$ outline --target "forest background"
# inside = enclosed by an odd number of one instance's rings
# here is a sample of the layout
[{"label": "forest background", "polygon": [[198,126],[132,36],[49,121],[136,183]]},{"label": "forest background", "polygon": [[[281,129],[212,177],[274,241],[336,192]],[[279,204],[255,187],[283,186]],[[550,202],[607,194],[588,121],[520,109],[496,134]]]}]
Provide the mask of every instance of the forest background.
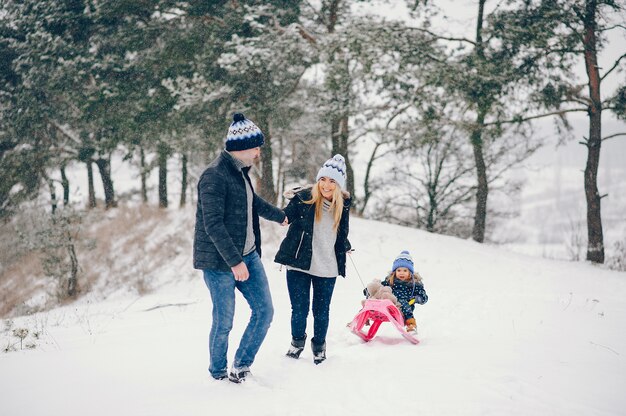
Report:
[{"label": "forest background", "polygon": [[[184,1],[6,0],[0,8],[0,284],[2,291],[0,317],[28,313],[75,298],[111,276],[114,260],[102,256],[108,245],[132,238],[142,248],[141,219],[168,210],[194,206],[195,181],[206,165],[221,149],[233,112],[243,112],[261,128],[267,138],[255,174],[257,192],[270,202],[283,205],[282,191],[312,180],[324,159],[341,152],[348,162],[348,190],[354,195],[354,215],[484,242],[514,246],[533,232],[537,243],[553,243],[561,247],[556,256],[626,270],[624,137],[626,133],[625,7],[622,1],[560,0],[528,1],[358,1],[354,0],[288,1]],[[532,170],[530,161],[568,158],[573,145],[585,152],[578,167]],[[149,266],[137,265],[114,278],[131,277],[137,291],[149,291]],[[550,202],[528,210],[528,192],[554,194]],[[112,217],[130,218],[116,229],[109,226]],[[192,230],[181,230],[180,239],[188,239]],[[176,250],[176,237],[163,247]],[[603,171],[601,159],[614,164]],[[563,191],[573,183],[577,192]]]}]

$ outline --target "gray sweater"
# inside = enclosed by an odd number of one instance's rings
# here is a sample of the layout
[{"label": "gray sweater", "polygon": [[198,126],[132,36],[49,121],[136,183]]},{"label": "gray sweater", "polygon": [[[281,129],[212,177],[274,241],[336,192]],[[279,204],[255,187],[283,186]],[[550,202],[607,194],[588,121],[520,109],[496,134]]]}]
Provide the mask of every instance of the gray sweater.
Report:
[{"label": "gray sweater", "polygon": [[244,256],[249,254],[256,249],[253,227],[253,191],[251,185],[245,180],[245,176],[242,170],[247,167],[243,162],[235,157],[229,152],[225,151],[226,155],[231,158],[235,166],[240,170],[246,186],[247,208],[247,225],[246,238],[243,253]]},{"label": "gray sweater", "polygon": [[323,203],[322,215],[319,221],[314,221],[312,244],[312,250],[311,265],[309,270],[304,270],[293,267],[287,266],[288,269],[301,271],[314,276],[331,278],[338,276],[338,266],[334,248],[337,236],[337,232],[333,229],[334,223],[334,219],[330,209],[330,202],[324,200]]}]

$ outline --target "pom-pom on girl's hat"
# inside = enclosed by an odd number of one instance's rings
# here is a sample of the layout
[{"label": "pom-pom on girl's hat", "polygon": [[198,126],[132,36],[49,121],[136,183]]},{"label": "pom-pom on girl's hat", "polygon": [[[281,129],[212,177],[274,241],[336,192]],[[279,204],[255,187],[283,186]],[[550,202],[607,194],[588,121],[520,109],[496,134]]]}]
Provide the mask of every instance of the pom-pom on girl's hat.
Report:
[{"label": "pom-pom on girl's hat", "polygon": [[347,177],[345,160],[343,156],[339,154],[337,154],[325,162],[318,172],[316,177],[316,181],[318,181],[323,177],[327,177],[333,179],[341,187],[339,188],[345,189],[345,184]]},{"label": "pom-pom on girl's hat", "polygon": [[260,129],[251,121],[245,118],[244,114],[240,113],[235,113],[233,116],[233,121],[228,130],[227,137],[225,143],[225,149],[228,151],[240,151],[262,146],[264,143],[264,136]]},{"label": "pom-pom on girl's hat", "polygon": [[393,262],[392,271],[394,273],[396,269],[400,267],[404,267],[408,269],[414,275],[414,265],[413,260],[409,252],[405,250],[400,253]]}]

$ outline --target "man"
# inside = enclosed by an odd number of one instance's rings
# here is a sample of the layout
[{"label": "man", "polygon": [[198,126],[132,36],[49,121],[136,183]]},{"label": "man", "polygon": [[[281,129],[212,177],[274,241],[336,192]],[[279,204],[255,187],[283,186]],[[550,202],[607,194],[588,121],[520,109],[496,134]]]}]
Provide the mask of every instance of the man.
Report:
[{"label": "man", "polygon": [[[248,173],[253,163],[259,156],[264,137],[260,129],[242,114],[236,113],[228,132],[224,149],[202,174],[198,183],[198,197],[193,254],[194,268],[202,270],[213,303],[212,322],[209,339],[210,375],[217,380],[228,378],[237,384],[243,381],[250,372],[250,368],[270,326],[274,313],[268,282],[261,260],[261,240],[258,216],[286,225],[287,219],[283,211],[270,204],[255,194]],[[227,370],[228,337],[232,327],[235,309],[235,289],[240,291],[251,308],[251,317],[236,352],[231,372]]]}]

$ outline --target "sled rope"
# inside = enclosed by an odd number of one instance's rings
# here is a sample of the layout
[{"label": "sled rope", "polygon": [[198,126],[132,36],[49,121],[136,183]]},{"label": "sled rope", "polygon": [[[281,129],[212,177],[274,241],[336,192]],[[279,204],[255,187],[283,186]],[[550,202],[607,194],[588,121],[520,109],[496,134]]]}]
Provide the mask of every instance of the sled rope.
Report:
[{"label": "sled rope", "polygon": [[354,261],[351,254],[348,254],[348,258],[349,257],[354,268],[361,283],[364,288],[366,295],[369,299],[370,296],[369,291],[368,291],[366,286],[363,281]]}]

